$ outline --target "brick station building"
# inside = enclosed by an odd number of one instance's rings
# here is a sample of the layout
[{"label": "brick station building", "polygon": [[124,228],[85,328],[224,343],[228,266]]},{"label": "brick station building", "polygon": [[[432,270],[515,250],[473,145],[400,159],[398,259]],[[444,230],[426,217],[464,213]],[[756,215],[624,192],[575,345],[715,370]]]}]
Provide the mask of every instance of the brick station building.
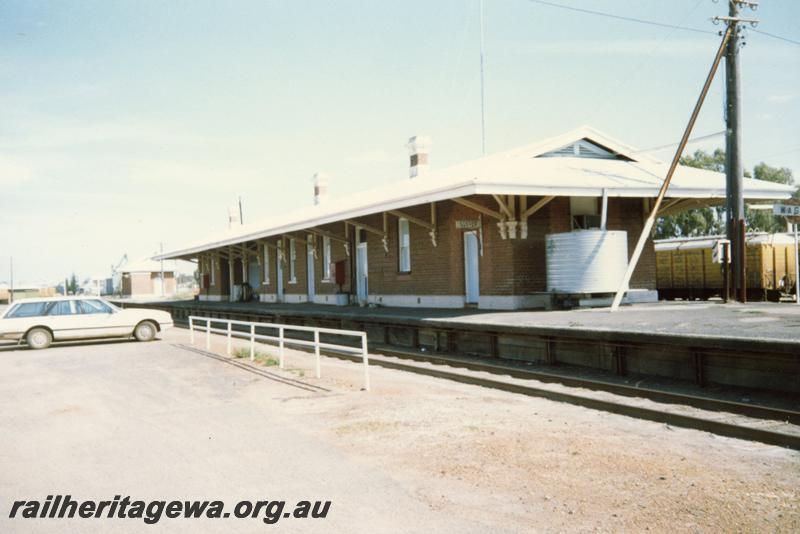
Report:
[{"label": "brick station building", "polygon": [[[325,175],[315,175],[314,205],[263,221],[242,226],[163,256],[196,261],[201,278],[200,300],[215,301],[250,299],[265,302],[378,305],[459,308],[513,309],[550,307],[557,293],[579,293],[583,296],[603,295],[615,290],[621,280],[618,261],[604,265],[606,255],[622,259],[623,268],[633,250],[669,165],[643,154],[591,128],[584,127],[553,138],[435,171],[428,170],[428,138],[414,137],[408,142],[411,154],[410,179],[342,198],[328,199]],[[673,214],[686,209],[724,203],[726,178],[721,173],[679,166],[659,215]],[[656,262],[652,240],[646,246],[631,281],[629,295],[651,300],[656,297]],[[747,200],[770,200],[790,198],[793,187],[745,178],[743,191]],[[575,241],[575,262],[554,263],[554,237],[590,237],[589,242]],[[620,237],[612,251],[606,245],[608,235]],[[562,272],[569,275],[567,285],[561,286]]]}]

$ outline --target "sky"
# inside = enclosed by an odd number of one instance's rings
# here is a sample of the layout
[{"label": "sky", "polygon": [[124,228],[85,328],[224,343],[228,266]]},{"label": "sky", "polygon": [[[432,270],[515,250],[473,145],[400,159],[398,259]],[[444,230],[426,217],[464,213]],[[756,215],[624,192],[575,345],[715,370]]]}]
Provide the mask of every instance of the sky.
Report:
[{"label": "sky", "polygon": [[[0,4],[0,280],[7,280],[12,255],[16,283],[54,283],[75,271],[79,278],[108,273],[124,254],[134,260],[190,243],[227,227],[227,210],[241,195],[245,223],[312,204],[312,176],[316,171],[328,173],[331,198],[408,178],[407,138],[418,133],[432,136],[431,167],[436,169],[480,156],[479,0],[402,1],[306,1],[3,0]],[[707,0],[552,0],[562,4],[712,32],[692,32],[601,17],[524,0],[486,0],[484,9],[486,142],[488,153],[521,146],[587,124],[642,150],[678,142],[719,43],[712,17],[726,14],[726,2]],[[800,180],[800,45],[748,31],[741,55],[744,162],[747,169],[761,161],[791,168]],[[800,42],[800,1],[762,0],[758,10],[743,15],[760,18],[759,30]],[[693,133],[695,137],[723,131],[722,77],[717,77]],[[687,151],[724,146],[722,136],[692,144]],[[667,161],[672,155],[668,148],[654,154]]]}]

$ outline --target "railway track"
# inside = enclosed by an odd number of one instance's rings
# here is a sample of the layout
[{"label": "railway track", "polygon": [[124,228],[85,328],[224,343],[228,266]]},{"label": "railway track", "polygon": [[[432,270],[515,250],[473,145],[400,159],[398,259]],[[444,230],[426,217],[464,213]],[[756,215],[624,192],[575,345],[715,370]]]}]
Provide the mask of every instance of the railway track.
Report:
[{"label": "railway track", "polygon": [[[800,420],[800,412],[795,411],[636,387],[589,379],[584,379],[469,360],[464,358],[418,354],[386,347],[374,347],[370,351],[392,357],[397,361],[372,358],[370,364],[536,397],[567,403],[680,427],[705,431],[723,436],[755,441],[800,450],[800,429],[795,433],[781,431],[789,425],[796,425]],[[665,407],[647,407],[619,401],[603,399],[583,394],[552,390],[544,387],[507,381],[461,372],[457,369],[462,369],[543,382],[559,383],[568,387],[602,391],[625,397],[649,399]],[[696,408],[706,413],[699,415],[690,415],[669,409],[669,405]],[[337,354],[333,356],[355,361],[346,354]]]},{"label": "railway track", "polygon": [[[800,424],[800,411],[789,410],[622,384],[524,368],[474,358],[400,350],[395,347],[375,345],[370,347],[370,364],[529,396],[547,399],[666,424],[672,426],[706,431],[714,434],[800,450],[800,428],[790,428]],[[360,356],[329,350],[321,350],[324,355],[361,363]],[[599,398],[595,395],[583,393],[579,390],[610,393],[620,399]],[[653,402],[645,406],[624,399],[646,399]],[[549,388],[546,384],[560,384],[576,391]],[[540,384],[525,384],[522,380],[535,380]],[[505,381],[502,375],[521,380]],[[698,413],[685,413],[687,407]],[[476,371],[493,376],[476,375]]]}]

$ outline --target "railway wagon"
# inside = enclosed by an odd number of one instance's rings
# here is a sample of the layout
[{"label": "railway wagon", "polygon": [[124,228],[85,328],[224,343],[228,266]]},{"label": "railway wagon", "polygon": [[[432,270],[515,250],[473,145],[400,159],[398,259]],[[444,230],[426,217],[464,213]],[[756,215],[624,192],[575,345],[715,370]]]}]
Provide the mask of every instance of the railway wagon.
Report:
[{"label": "railway wagon", "polygon": [[[723,264],[715,262],[714,250],[722,236],[658,240],[655,242],[657,287],[660,299],[668,300],[679,299],[705,299],[722,296],[724,292]],[[793,295],[797,277],[795,272],[794,249],[794,237],[788,234],[753,233],[746,236],[746,274],[747,294],[748,300],[763,300],[778,301],[783,296]]]}]

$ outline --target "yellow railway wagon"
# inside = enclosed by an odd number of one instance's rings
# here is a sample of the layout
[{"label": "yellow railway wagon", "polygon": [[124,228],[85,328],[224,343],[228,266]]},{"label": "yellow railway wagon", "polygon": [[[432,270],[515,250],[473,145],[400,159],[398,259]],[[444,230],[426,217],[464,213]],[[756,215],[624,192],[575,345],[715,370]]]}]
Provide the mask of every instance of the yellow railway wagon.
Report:
[{"label": "yellow railway wagon", "polygon": [[[723,295],[724,281],[721,263],[713,262],[713,250],[722,236],[660,240],[655,242],[657,287],[661,299],[704,299]],[[749,300],[779,300],[782,294],[792,294],[796,278],[794,256],[794,237],[787,234],[773,234],[760,233],[747,235],[746,280]]]}]

